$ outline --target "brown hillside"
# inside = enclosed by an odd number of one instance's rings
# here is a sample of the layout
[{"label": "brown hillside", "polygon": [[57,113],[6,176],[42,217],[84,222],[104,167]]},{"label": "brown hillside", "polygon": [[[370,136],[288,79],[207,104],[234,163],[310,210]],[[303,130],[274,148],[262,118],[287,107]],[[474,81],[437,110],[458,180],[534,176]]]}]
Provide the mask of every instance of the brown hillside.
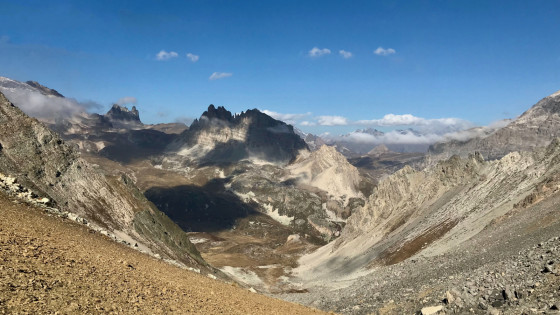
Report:
[{"label": "brown hillside", "polygon": [[77,224],[44,214],[41,209],[17,202],[0,193],[0,282],[0,314],[11,313],[132,313],[155,314],[159,313],[250,314],[319,314],[319,311],[253,293],[239,287],[210,279],[204,276],[175,267],[112,241]]}]

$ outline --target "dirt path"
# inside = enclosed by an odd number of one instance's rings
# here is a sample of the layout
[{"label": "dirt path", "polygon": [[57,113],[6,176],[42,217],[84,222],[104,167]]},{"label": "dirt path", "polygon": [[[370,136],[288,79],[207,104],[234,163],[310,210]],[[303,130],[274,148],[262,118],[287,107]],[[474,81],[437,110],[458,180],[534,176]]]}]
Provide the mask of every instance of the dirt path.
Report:
[{"label": "dirt path", "polygon": [[47,216],[40,209],[17,203],[0,193],[0,313],[142,313],[155,314],[159,313],[250,314],[319,314],[319,311],[256,294],[241,288],[204,277],[198,274],[180,269],[116,243],[77,224]]}]

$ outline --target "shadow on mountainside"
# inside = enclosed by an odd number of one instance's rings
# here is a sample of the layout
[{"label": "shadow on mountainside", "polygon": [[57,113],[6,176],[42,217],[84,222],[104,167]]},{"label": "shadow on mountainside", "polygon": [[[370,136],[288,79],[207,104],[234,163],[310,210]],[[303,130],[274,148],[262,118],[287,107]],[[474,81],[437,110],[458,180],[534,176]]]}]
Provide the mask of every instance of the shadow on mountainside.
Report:
[{"label": "shadow on mountainside", "polygon": [[[156,155],[161,155],[164,151],[168,144],[172,142],[178,135],[168,134],[155,130],[144,130],[129,130],[125,132],[106,132],[100,131],[92,135],[88,135],[86,139],[91,142],[102,142],[105,147],[100,150],[99,154],[111,160],[126,164],[139,160],[143,160]],[[64,137],[69,140],[82,140],[83,135],[65,135]]]},{"label": "shadow on mountainside", "polygon": [[183,185],[172,187],[153,187],[144,192],[145,196],[184,230],[188,232],[213,232],[230,229],[235,225],[237,220],[252,215],[261,213],[256,209],[256,205],[247,204],[234,194],[226,191],[224,185],[229,179],[213,179],[203,186]]},{"label": "shadow on mountainside", "polygon": [[176,150],[186,147],[191,147],[200,143],[199,135],[207,133],[214,133],[228,135],[224,130],[229,130],[232,134],[242,133],[243,141],[231,136],[224,142],[216,142],[213,149],[200,158],[199,165],[204,166],[214,165],[227,166],[248,158],[255,158],[274,163],[284,164],[294,160],[301,149],[308,149],[306,142],[294,132],[293,127],[275,119],[255,109],[247,111],[235,116],[222,107],[216,108],[211,104],[200,118],[194,121],[189,128],[179,135],[178,141],[172,146]]}]

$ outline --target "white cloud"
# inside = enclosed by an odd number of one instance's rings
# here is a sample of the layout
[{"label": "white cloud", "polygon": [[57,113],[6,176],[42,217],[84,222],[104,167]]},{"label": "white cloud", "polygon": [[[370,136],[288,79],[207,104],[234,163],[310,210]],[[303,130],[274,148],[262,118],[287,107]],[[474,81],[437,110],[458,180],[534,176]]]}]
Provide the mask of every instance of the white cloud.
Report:
[{"label": "white cloud", "polygon": [[502,120],[491,122],[488,126],[476,127],[449,133],[445,135],[446,140],[451,140],[466,141],[473,138],[484,138],[497,130],[503,128],[513,121],[509,119]]},{"label": "white cloud", "polygon": [[317,119],[318,124],[324,126],[337,126],[348,125],[349,123],[348,119],[344,117],[340,116],[318,116]]},{"label": "white cloud", "polygon": [[119,100],[115,103],[119,105],[130,104],[135,104],[137,103],[137,99],[136,98],[131,96],[126,96],[128,97],[123,97],[119,99]]},{"label": "white cloud", "polygon": [[351,52],[343,50],[340,50],[339,53],[344,59],[347,59],[352,57],[354,55]]},{"label": "white cloud", "polygon": [[[332,136],[328,135],[323,137],[326,141],[332,143],[336,141],[358,145],[371,145],[364,151],[368,151],[375,146],[382,144],[393,146],[398,145],[416,146],[419,151],[424,151],[427,147],[429,145],[444,139],[444,135],[430,134],[432,133],[423,134],[408,130],[394,130],[386,133],[382,133],[375,135],[356,131],[342,136]],[[361,148],[359,147],[355,147],[354,149]]]},{"label": "white cloud", "polygon": [[173,51],[168,52],[164,50],[161,50],[156,56],[156,60],[163,61],[178,57],[178,53]]},{"label": "white cloud", "polygon": [[74,99],[70,98],[47,96],[37,92],[24,89],[14,88],[16,89],[0,88],[0,90],[13,104],[17,106],[28,115],[40,119],[54,119],[59,117],[68,118],[73,116],[79,113],[86,112],[93,109],[101,109],[102,106],[94,102],[79,102]]},{"label": "white cloud", "polygon": [[391,114],[386,114],[382,119],[370,120],[360,120],[356,122],[359,124],[368,125],[387,126],[410,125],[416,125],[421,123],[425,121],[425,118],[416,117],[410,114],[399,115]]},{"label": "white cloud", "polygon": [[187,53],[186,55],[188,59],[190,59],[193,63],[198,61],[199,59],[199,55],[196,55],[191,53]]},{"label": "white cloud", "polygon": [[295,114],[285,113],[280,113],[268,110],[262,110],[262,112],[272,117],[273,118],[283,121],[289,124],[294,124],[299,120],[311,115],[311,113]]},{"label": "white cloud", "polygon": [[230,77],[234,74],[232,73],[218,72],[214,72],[209,78],[209,80],[214,80],[221,79],[225,78]]},{"label": "white cloud", "polygon": [[331,53],[331,50],[326,48],[320,49],[317,47],[313,47],[308,53],[310,57],[318,57],[323,55],[327,55]]},{"label": "white cloud", "polygon": [[303,126],[315,126],[316,124],[315,122],[307,121],[303,121],[298,125]]},{"label": "white cloud", "polygon": [[382,119],[366,120],[362,120],[356,121],[356,124],[374,126],[417,126],[420,131],[429,133],[442,134],[464,130],[473,127],[472,122],[457,118],[446,118],[428,119],[408,114],[401,115],[387,114]]},{"label": "white cloud", "polygon": [[387,56],[393,54],[397,53],[396,52],[394,49],[390,48],[385,49],[382,47],[378,47],[374,52],[374,54],[382,56]]}]

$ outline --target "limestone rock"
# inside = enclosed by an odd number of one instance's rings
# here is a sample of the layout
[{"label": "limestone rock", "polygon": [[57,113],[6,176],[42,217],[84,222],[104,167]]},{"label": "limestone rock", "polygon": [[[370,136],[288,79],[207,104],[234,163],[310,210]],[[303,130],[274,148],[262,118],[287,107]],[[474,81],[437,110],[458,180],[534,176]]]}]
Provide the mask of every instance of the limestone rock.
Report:
[{"label": "limestone rock", "polygon": [[443,306],[439,305],[437,306],[433,306],[425,307],[421,309],[421,314],[424,315],[429,315],[436,314],[441,311],[443,310]]}]

